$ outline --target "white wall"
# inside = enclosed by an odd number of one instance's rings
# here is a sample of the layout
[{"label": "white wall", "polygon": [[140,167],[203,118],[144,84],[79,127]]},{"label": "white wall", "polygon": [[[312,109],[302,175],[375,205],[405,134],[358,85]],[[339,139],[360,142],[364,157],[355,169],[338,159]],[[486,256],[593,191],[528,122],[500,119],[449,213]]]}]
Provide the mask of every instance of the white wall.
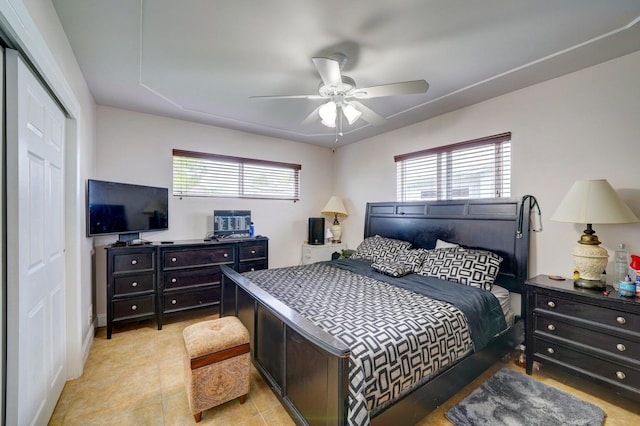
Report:
[{"label": "white wall", "polygon": [[[549,218],[564,195],[576,179],[606,178],[640,218],[640,76],[640,51],[627,56],[514,92],[401,129],[357,143],[338,148],[334,167],[336,181],[346,199],[349,218],[343,222],[346,243],[353,248],[362,240],[365,204],[370,201],[396,200],[396,171],[393,155],[401,154],[510,131],[512,135],[512,195],[518,197],[527,194],[536,196],[542,208],[544,231],[532,234],[529,275],[552,274],[571,276],[573,268],[570,253],[585,226],[551,222]],[[640,254],[640,224],[623,225],[593,225],[604,247],[613,252],[619,242],[625,242],[632,253]],[[613,272],[612,256],[607,271]]]},{"label": "white wall", "polygon": [[[95,178],[105,180],[166,187],[172,187],[172,149],[178,149],[301,164],[300,179],[301,200],[295,203],[291,201],[220,198],[181,198],[171,196],[169,202],[169,231],[142,234],[141,238],[153,241],[168,240],[201,239],[212,229],[212,214],[214,209],[250,209],[257,234],[269,237],[269,264],[271,268],[299,264],[301,256],[301,244],[307,238],[307,217],[317,217],[332,193],[333,180],[332,171],[333,153],[331,149],[261,136],[211,126],[107,107],[99,106],[97,110],[97,169]],[[101,264],[96,273],[97,314],[102,315],[106,312],[104,268]],[[96,245],[105,245],[116,240],[115,236],[96,238]],[[104,263],[104,249],[96,248],[96,255],[102,257],[98,261]]]}]

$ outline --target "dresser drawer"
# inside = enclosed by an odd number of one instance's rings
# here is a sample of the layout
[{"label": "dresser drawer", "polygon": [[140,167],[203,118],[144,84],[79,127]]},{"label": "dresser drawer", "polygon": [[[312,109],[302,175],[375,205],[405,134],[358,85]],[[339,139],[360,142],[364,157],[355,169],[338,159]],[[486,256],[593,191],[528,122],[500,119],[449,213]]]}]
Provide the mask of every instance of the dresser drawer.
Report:
[{"label": "dresser drawer", "polygon": [[209,267],[210,268],[192,270],[188,269],[182,270],[177,270],[163,273],[163,283],[165,289],[204,285],[219,284],[221,280],[221,272],[219,266]]},{"label": "dresser drawer", "polygon": [[260,260],[256,261],[252,261],[242,262],[238,265],[238,272],[242,273],[245,272],[260,270],[269,268],[268,267],[267,262],[266,260]]},{"label": "dresser drawer", "polygon": [[163,269],[167,269],[185,267],[192,267],[203,266],[222,263],[233,263],[235,259],[233,246],[225,246],[221,247],[209,248],[205,249],[201,248],[190,250],[170,250],[164,251],[162,255],[163,263]]},{"label": "dresser drawer", "polygon": [[131,272],[145,270],[150,270],[154,269],[154,252],[148,251],[149,252],[132,253],[118,254],[113,256],[114,266],[113,272],[116,273]]},{"label": "dresser drawer", "polygon": [[255,244],[241,244],[239,247],[239,260],[241,261],[267,257],[266,256],[266,244],[262,243],[257,243]]},{"label": "dresser drawer", "polygon": [[535,316],[535,335],[544,334],[550,336],[557,337],[581,344],[590,347],[596,348],[619,356],[630,357],[640,355],[640,342],[607,334],[604,330],[598,331],[582,328],[550,318]]},{"label": "dresser drawer", "polygon": [[154,291],[154,279],[155,275],[152,273],[145,273],[147,274],[130,275],[122,276],[114,278],[114,296],[124,295],[134,293],[149,291]]},{"label": "dresser drawer", "polygon": [[113,318],[114,320],[129,319],[146,316],[153,315],[155,311],[154,307],[155,303],[155,299],[154,295],[146,295],[148,296],[143,296],[117,300],[113,301],[113,312],[114,310]]},{"label": "dresser drawer", "polygon": [[195,291],[183,292],[177,292],[165,294],[164,299],[164,312],[166,313],[216,304],[220,301],[220,286],[213,286],[205,289]]},{"label": "dresser drawer", "polygon": [[635,331],[640,330],[640,314],[621,311],[615,309],[583,303],[545,294],[536,294],[535,299],[535,310],[545,311],[568,316],[599,324],[616,328],[622,330]]},{"label": "dresser drawer", "polygon": [[543,359],[543,362],[551,362],[605,381],[609,383],[630,388],[632,392],[636,392],[640,397],[640,370],[632,367],[585,354],[585,353],[573,350],[552,342],[534,337],[534,352],[535,356]]}]

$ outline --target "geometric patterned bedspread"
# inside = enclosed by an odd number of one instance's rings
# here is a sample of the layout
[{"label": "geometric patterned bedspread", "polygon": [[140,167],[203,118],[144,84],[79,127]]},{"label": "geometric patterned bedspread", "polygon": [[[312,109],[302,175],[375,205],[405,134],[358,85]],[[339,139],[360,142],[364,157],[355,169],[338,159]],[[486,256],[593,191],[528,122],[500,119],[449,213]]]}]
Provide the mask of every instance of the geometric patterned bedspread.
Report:
[{"label": "geometric patterned bedspread", "polygon": [[248,272],[243,275],[324,330],[347,345],[351,349],[349,383],[349,424],[358,425],[370,424],[369,415],[378,411],[402,394],[433,377],[440,370],[454,363],[472,350],[473,343],[465,315],[455,306],[398,287],[321,262],[315,264]]}]

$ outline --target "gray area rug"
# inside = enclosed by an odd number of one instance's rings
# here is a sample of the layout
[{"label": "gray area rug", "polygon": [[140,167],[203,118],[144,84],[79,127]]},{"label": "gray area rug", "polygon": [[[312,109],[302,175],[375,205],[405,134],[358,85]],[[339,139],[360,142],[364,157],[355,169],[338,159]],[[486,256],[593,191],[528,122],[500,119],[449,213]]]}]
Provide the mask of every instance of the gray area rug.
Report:
[{"label": "gray area rug", "polygon": [[457,426],[470,425],[489,425],[493,426],[502,425],[514,426],[529,425],[585,425],[602,426],[606,414],[603,410],[592,404],[530,378],[530,377],[507,368],[502,368],[478,387],[472,393],[446,413],[446,417]]}]

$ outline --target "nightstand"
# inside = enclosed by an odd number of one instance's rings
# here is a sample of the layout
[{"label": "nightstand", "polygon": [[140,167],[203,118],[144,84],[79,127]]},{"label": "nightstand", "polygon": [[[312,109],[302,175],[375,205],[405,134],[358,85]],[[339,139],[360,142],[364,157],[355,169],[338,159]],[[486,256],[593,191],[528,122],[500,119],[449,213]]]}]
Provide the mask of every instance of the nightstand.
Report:
[{"label": "nightstand", "polygon": [[302,257],[301,264],[309,264],[318,262],[331,260],[333,252],[342,253],[340,252],[348,247],[343,243],[335,243],[319,245],[312,245],[305,243],[302,246]]},{"label": "nightstand", "polygon": [[640,401],[640,299],[618,296],[613,287],[608,287],[609,293],[575,287],[571,279],[560,281],[551,280],[545,275],[540,275],[525,281],[526,305],[526,373],[531,374],[534,361],[556,366],[589,378],[595,382],[610,387],[620,394]]}]

